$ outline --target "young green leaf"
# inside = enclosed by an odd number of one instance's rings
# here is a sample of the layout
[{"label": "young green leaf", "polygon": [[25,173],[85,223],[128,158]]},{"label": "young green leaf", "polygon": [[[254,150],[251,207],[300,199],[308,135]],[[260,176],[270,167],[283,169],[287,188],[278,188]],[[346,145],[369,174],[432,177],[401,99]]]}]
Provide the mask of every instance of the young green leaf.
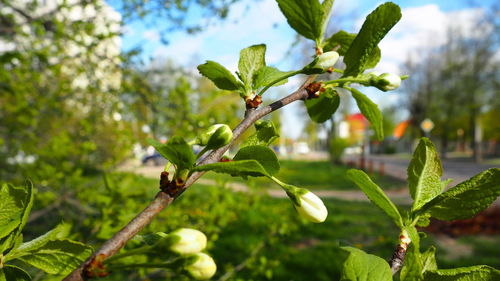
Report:
[{"label": "young green leaf", "polygon": [[21,233],[23,227],[24,227],[33,204],[33,187],[31,182],[29,180],[24,187],[16,187],[10,184],[3,184],[0,189],[0,209],[0,253],[11,247]]},{"label": "young green leaf", "polygon": [[23,201],[24,208],[22,213],[21,222],[17,230],[17,234],[15,235],[20,235],[22,230],[26,224],[34,202],[34,189],[33,184],[31,181],[27,180],[25,185],[25,189],[26,195]]},{"label": "young green leaf", "polygon": [[[283,72],[274,67],[264,66],[258,70],[255,74],[253,81],[253,89],[259,89],[263,87],[267,86],[275,81],[282,79],[283,77],[287,77],[295,71]],[[287,83],[288,79],[284,79],[279,82],[272,84],[272,86],[278,86]]]},{"label": "young green leaf", "polygon": [[238,67],[240,76],[244,84],[250,88],[253,83],[254,76],[261,68],[265,66],[265,59],[266,45],[262,44],[258,45],[254,45],[241,50],[240,55]]},{"label": "young green leaf", "polygon": [[500,168],[492,168],[478,174],[471,178],[453,187],[436,197],[421,208],[421,213],[428,212],[433,217],[443,220],[454,220],[471,218],[481,211],[485,209],[500,196]]},{"label": "young green leaf", "polygon": [[408,178],[408,184],[411,196],[414,200],[412,211],[418,210],[418,209],[438,195],[442,190],[441,180],[442,170],[441,162],[435,150],[433,143],[428,138],[422,138],[416,148],[407,170]]},{"label": "young green leaf", "polygon": [[431,271],[436,270],[438,269],[435,257],[436,248],[432,245],[428,250],[421,254],[422,266],[422,273],[426,274],[424,273],[427,271]]},{"label": "young green leaf", "polygon": [[319,39],[322,40],[323,40],[324,34],[328,25],[329,20],[331,15],[331,11],[334,3],[334,0],[323,0],[323,2],[321,4],[322,9],[321,28],[320,35],[321,35]]},{"label": "young green leaf", "polygon": [[[345,31],[341,30],[336,33],[326,40],[326,44],[324,48],[324,52],[330,51],[334,49],[337,46],[341,47],[337,51],[341,56],[345,56],[354,39],[357,35],[354,33],[349,33]],[[375,67],[380,60],[381,56],[381,52],[379,47],[375,47],[371,52],[367,59],[366,65],[366,69]]]},{"label": "young green leaf", "polygon": [[249,146],[241,148],[238,152],[233,159],[234,161],[247,160],[254,160],[258,161],[267,172],[269,174],[272,176],[278,172],[280,168],[279,162],[275,154],[272,149],[268,148],[267,146],[257,145],[252,145],[254,146]]},{"label": "young green leaf", "polygon": [[433,271],[427,271],[425,274],[425,281],[479,281],[477,280],[486,281],[493,281],[500,280],[500,272],[498,269],[485,265],[479,265],[475,266],[450,269],[441,269]]},{"label": "young green leaf", "polygon": [[391,2],[387,2],[378,7],[369,15],[367,17],[360,31],[345,54],[344,61],[347,66],[343,76],[356,76],[364,71],[368,66],[373,67],[373,65],[368,62],[371,60],[373,61],[372,55],[378,44],[393,26],[398,22],[401,17],[401,12],[399,6]]},{"label": "young green leaf", "polygon": [[365,253],[365,252],[359,249],[351,247],[342,247],[342,249],[349,252],[349,255],[344,262],[341,275],[341,281],[355,281],[359,280],[372,281],[392,281],[392,272],[387,262],[383,259],[377,256]]},{"label": "young green leaf", "polygon": [[35,252],[44,245],[50,241],[62,239],[68,236],[70,231],[71,225],[65,223],[61,223],[53,229],[46,233],[28,242],[23,243],[18,247],[12,251],[6,256],[7,260],[11,260],[19,257],[24,255],[28,255],[32,252]]},{"label": "young green leaf", "polygon": [[331,88],[327,88],[325,92],[321,94],[318,98],[309,99],[304,101],[307,111],[308,115],[310,116],[311,120],[317,123],[322,123],[330,119],[333,114],[335,113],[339,106],[340,102],[340,98],[337,92]]},{"label": "young green leaf", "polygon": [[220,89],[233,91],[241,89],[243,87],[241,83],[223,66],[216,62],[212,61],[207,61],[206,63],[198,66],[198,69],[201,74],[209,79]]},{"label": "young green leaf", "polygon": [[31,279],[30,275],[24,270],[23,269],[13,265],[4,265],[4,267],[0,269],[0,281],[30,281]]},{"label": "young green leaf", "polygon": [[248,177],[246,176],[259,177],[263,176],[272,177],[257,160],[240,160],[238,161],[220,162],[197,166],[192,169],[192,171],[212,171],[218,173],[222,173],[229,174],[233,176]]},{"label": "young green leaf", "polygon": [[381,140],[384,138],[383,125],[383,118],[378,106],[374,103],[367,97],[356,89],[350,88],[352,95],[356,102],[359,109],[363,115],[371,124],[375,132],[377,139]]},{"label": "young green leaf", "polygon": [[165,145],[155,140],[151,139],[148,140],[149,144],[151,145],[164,157],[177,167],[178,170],[190,169],[194,164],[196,160],[194,153],[191,148],[182,137],[176,137],[171,138]]},{"label": "young green leaf", "polygon": [[407,250],[404,263],[404,266],[401,271],[400,276],[400,281],[419,281],[423,280],[422,275],[423,268],[423,264],[421,255],[420,250],[420,238],[417,229],[413,226],[408,226],[404,228],[407,231],[411,241]]},{"label": "young green leaf", "polygon": [[24,256],[20,257],[19,260],[38,268],[50,274],[56,274],[60,275],[69,274],[72,270],[80,265],[92,252],[91,248],[81,243],[69,240],[54,240],[48,242],[36,251]]},{"label": "young green leaf", "polygon": [[318,0],[277,0],[280,9],[286,18],[288,23],[297,33],[309,39],[317,41],[321,41],[323,28],[324,10]]},{"label": "young green leaf", "polygon": [[355,33],[349,33],[343,30],[341,30],[336,33],[326,40],[325,45],[323,49],[324,52],[330,51],[337,47],[337,46],[341,47],[336,50],[339,54],[339,55],[344,56],[351,45],[356,35]]},{"label": "young green leaf", "polygon": [[240,147],[242,148],[248,146],[260,145],[265,146],[269,145],[279,137],[277,130],[272,121],[264,120],[257,120],[255,126],[256,132],[252,135],[246,139]]},{"label": "young green leaf", "polygon": [[0,201],[0,238],[5,237],[18,227],[21,222],[24,205],[24,199],[26,195],[24,188],[16,187],[10,184],[3,184],[0,189],[0,198],[2,198]]},{"label": "young green leaf", "polygon": [[347,177],[357,185],[366,195],[370,200],[373,203],[389,216],[398,227],[403,228],[403,220],[397,208],[392,201],[388,198],[380,187],[373,182],[367,174],[360,170],[351,169],[347,173]]}]

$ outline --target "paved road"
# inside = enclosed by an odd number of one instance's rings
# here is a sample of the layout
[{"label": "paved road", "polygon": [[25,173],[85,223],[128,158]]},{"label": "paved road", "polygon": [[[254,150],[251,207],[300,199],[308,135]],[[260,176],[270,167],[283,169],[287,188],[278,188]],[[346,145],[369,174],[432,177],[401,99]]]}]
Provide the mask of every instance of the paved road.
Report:
[{"label": "paved road", "polygon": [[[486,169],[496,167],[495,165],[479,164],[475,163],[469,160],[460,159],[442,160],[443,168],[443,175],[442,179],[446,179],[453,178],[452,186],[463,181],[464,181]],[[407,176],[406,170],[409,163],[410,159],[403,159],[397,156],[387,155],[371,155],[366,158],[373,161],[374,169],[378,169],[381,163],[384,163],[384,167],[385,173],[394,177],[406,180]],[[359,161],[359,156],[353,157],[352,155],[344,158],[345,161],[352,161],[356,162]]]}]

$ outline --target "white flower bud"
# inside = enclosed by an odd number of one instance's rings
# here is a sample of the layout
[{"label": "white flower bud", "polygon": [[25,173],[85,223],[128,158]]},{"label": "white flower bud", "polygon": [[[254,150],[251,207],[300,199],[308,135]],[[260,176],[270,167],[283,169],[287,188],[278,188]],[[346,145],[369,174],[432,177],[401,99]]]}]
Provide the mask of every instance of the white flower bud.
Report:
[{"label": "white flower bud", "polygon": [[393,90],[399,87],[401,83],[401,79],[398,75],[390,73],[385,73],[381,75],[378,77],[388,84],[385,86],[385,90]]},{"label": "white flower bud", "polygon": [[197,253],[201,251],[205,248],[207,243],[207,239],[204,233],[195,229],[185,228],[181,228],[171,233],[170,235],[179,237],[178,240],[170,246],[170,250],[171,250],[180,254],[192,254]]},{"label": "white flower bud", "polygon": [[195,253],[195,261],[191,264],[185,267],[185,269],[194,279],[199,280],[203,280],[210,279],[215,273],[217,268],[215,263],[213,259],[208,255],[204,253]]},{"label": "white flower bud", "polygon": [[300,205],[294,204],[295,208],[300,215],[306,219],[312,222],[319,223],[324,222],[328,214],[328,212],[324,204],[320,198],[313,193],[308,190],[306,193],[298,195],[298,200]]},{"label": "white flower bud", "polygon": [[232,139],[233,135],[231,129],[228,125],[224,124],[216,124],[211,126],[203,133],[198,137],[198,144],[202,146],[207,146],[207,149],[215,149],[223,146],[228,144]]},{"label": "white flower bud", "polygon": [[315,65],[316,68],[321,68],[325,70],[329,69],[329,68],[334,66],[337,61],[339,57],[339,55],[337,52],[333,51],[329,51],[324,53],[319,56],[318,60]]},{"label": "white flower bud", "polygon": [[376,72],[372,72],[368,74],[372,76],[371,81],[371,85],[372,85],[383,91],[386,91],[393,90],[399,87],[401,83],[401,77],[395,74],[391,73],[385,73],[378,75],[378,73]]}]

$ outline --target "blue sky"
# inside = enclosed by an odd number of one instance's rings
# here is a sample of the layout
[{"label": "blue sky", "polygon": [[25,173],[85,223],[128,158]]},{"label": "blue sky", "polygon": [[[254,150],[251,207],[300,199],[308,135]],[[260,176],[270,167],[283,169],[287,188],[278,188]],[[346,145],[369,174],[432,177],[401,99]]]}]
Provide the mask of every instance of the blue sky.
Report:
[{"label": "blue sky", "polygon": [[[295,32],[289,27],[274,0],[245,0],[233,5],[227,21],[208,27],[205,31],[194,36],[180,32],[175,32],[168,35],[169,45],[164,45],[160,42],[159,31],[166,26],[158,20],[156,26],[138,22],[128,23],[124,28],[125,34],[122,38],[122,49],[127,50],[140,45],[143,51],[142,56],[146,62],[149,58],[160,59],[169,59],[196,72],[195,67],[207,60],[214,60],[224,65],[233,72],[237,70],[239,50],[254,44],[266,43],[267,47],[266,61],[268,65],[272,65],[284,70],[298,69],[297,60],[286,58],[285,53],[295,39]],[[470,23],[481,17],[484,12],[481,7],[490,5],[494,0],[477,1],[481,6],[469,7],[469,0],[461,1],[443,0],[439,1],[421,0],[395,1],[402,8],[403,18],[380,44],[382,51],[382,59],[376,69],[385,72],[393,72],[401,74],[399,66],[409,55],[418,56],[417,50],[436,47],[443,43],[446,26],[450,24],[460,24],[465,30],[470,29]],[[384,1],[355,0],[336,0],[332,17],[333,22],[340,15],[351,15],[348,19],[342,19],[339,27],[349,32],[357,32],[367,14]],[[285,110],[283,114],[284,126],[286,135],[296,138],[301,132],[299,111],[299,104]],[[383,93],[375,89],[365,89],[364,92],[382,106],[399,102],[402,94],[398,91]],[[283,95],[297,87],[301,80],[293,78],[289,83],[270,95],[274,96]],[[188,16],[195,21],[200,12],[197,8]],[[111,1],[112,6],[117,6]]]}]

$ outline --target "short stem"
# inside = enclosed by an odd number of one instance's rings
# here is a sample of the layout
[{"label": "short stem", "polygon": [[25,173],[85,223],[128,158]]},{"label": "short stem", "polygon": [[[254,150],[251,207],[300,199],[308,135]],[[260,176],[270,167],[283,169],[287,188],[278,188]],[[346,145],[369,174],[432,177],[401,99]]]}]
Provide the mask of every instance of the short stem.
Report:
[{"label": "short stem", "polygon": [[294,190],[298,188],[292,185],[287,184],[281,181],[275,177],[273,176],[271,176],[270,179],[272,180],[283,188],[286,192],[291,193],[289,192],[293,193]]},{"label": "short stem", "polygon": [[170,262],[166,263],[147,263],[127,264],[112,264],[107,266],[108,269],[119,269],[138,268],[160,268],[164,269],[168,267],[169,265],[173,264],[173,262]]},{"label": "short stem", "polygon": [[350,77],[352,78],[347,77],[349,78],[341,78],[329,81],[327,81],[321,82],[326,85],[332,84],[349,83],[358,83],[363,85],[367,85],[369,82],[369,80],[365,78],[356,78]]},{"label": "short stem", "polygon": [[148,252],[150,249],[150,247],[140,247],[142,248],[133,249],[123,253],[119,254],[117,254],[105,260],[105,263],[109,263],[116,260],[130,256],[143,254]]},{"label": "short stem", "polygon": [[288,74],[284,76],[280,77],[277,79],[276,79],[270,83],[259,92],[258,95],[260,96],[265,92],[271,87],[275,84],[280,82],[281,81],[282,81],[298,74],[301,74],[301,70],[297,71],[295,71]]}]

